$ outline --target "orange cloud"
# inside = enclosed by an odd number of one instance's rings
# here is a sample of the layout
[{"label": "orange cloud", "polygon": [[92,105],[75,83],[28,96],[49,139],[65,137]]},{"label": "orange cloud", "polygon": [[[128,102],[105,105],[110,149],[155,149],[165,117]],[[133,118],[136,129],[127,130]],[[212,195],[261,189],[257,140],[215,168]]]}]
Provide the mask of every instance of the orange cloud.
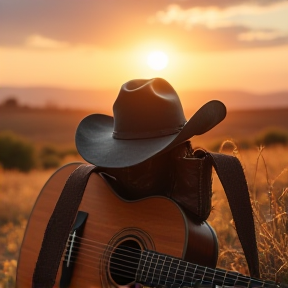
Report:
[{"label": "orange cloud", "polygon": [[73,0],[50,1],[20,0],[7,1],[0,0],[0,17],[1,21],[0,40],[0,46],[4,47],[19,46],[31,47],[39,49],[58,49],[66,45],[77,46],[92,46],[112,50],[126,49],[148,41],[158,40],[177,44],[179,48],[191,51],[206,51],[240,49],[254,47],[282,45],[287,42],[287,19],[288,8],[287,1],[276,1],[263,0],[253,1],[253,5],[243,0],[220,0],[216,1],[208,0],[183,1],[177,0],[140,1],[129,0],[85,1],[85,3]]},{"label": "orange cloud", "polygon": [[[235,26],[241,26],[253,28],[271,28],[280,30],[284,30],[288,33],[285,23],[287,24],[288,3],[286,2],[275,3],[270,6],[261,6],[254,4],[240,4],[222,8],[215,6],[211,6],[205,7],[195,6],[188,8],[183,8],[179,5],[174,4],[167,7],[166,10],[160,10],[153,16],[149,18],[149,22],[152,23],[158,22],[166,25],[174,23],[181,25],[187,29],[190,29],[197,25],[201,25],[207,28],[212,29]],[[270,21],[273,18],[278,20],[274,22]],[[283,9],[287,13],[283,13]],[[268,15],[272,13],[272,17]],[[279,17],[283,19],[279,21]],[[268,21],[264,21],[266,17]]]},{"label": "orange cloud", "polygon": [[30,35],[26,40],[24,45],[30,48],[43,49],[59,49],[66,48],[70,45],[67,42],[54,40],[54,39],[47,38],[40,35],[34,34],[35,35]]}]

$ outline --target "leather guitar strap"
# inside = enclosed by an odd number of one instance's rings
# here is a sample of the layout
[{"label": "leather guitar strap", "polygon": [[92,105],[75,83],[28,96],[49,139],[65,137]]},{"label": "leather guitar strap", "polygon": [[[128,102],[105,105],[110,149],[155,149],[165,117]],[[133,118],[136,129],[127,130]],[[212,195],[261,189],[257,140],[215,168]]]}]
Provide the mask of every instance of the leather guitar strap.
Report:
[{"label": "leather guitar strap", "polygon": [[52,288],[55,283],[55,281],[60,263],[72,225],[77,213],[79,206],[89,178],[92,172],[96,171],[96,167],[93,165],[82,164],[73,171],[67,180],[45,230],[43,241],[38,257],[33,276],[32,285],[33,288]]},{"label": "leather guitar strap", "polygon": [[251,277],[260,278],[259,267],[259,263],[253,215],[248,188],[246,180],[241,163],[236,157],[218,153],[211,153],[207,152],[218,175],[226,194],[235,225],[238,236],[244,252],[249,269]]}]

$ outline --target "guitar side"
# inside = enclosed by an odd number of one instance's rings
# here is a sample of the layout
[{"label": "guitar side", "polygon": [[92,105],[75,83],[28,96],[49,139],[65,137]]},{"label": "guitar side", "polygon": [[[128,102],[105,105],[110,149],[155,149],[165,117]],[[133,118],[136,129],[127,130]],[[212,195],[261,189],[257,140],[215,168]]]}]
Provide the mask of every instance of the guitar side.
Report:
[{"label": "guitar side", "polygon": [[[107,248],[124,241],[135,242],[142,249],[148,249],[179,258],[208,267],[215,267],[217,259],[217,242],[212,229],[206,223],[196,224],[171,200],[163,197],[152,197],[130,202],[119,198],[99,175],[93,173],[88,181],[79,210],[87,212],[88,216],[85,226],[83,236],[73,274],[70,287],[116,287],[109,272],[109,254]],[[41,191],[30,216],[21,248],[17,271],[16,287],[32,287],[32,279],[34,270],[47,224],[67,179],[72,171],[81,164],[75,163],[63,167],[51,177]],[[62,263],[58,271],[55,287],[59,287]]]}]

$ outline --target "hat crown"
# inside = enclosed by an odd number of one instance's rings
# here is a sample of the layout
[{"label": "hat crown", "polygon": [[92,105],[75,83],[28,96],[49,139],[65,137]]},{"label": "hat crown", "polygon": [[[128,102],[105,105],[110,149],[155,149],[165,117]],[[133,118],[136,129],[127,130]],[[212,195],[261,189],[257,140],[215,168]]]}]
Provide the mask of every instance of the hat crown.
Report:
[{"label": "hat crown", "polygon": [[176,92],[170,84],[165,80],[161,78],[154,78],[149,80],[141,79],[132,80],[122,85],[121,89],[113,106],[114,120],[114,128],[113,137],[119,139],[139,139],[159,137],[172,134],[179,133],[186,121],[181,103]]}]

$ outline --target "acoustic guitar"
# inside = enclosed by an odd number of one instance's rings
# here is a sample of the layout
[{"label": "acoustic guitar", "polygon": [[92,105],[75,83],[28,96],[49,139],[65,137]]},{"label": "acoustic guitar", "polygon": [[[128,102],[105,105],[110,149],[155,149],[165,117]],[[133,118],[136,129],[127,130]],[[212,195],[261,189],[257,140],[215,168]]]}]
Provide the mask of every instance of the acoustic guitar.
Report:
[{"label": "acoustic guitar", "polygon": [[[191,287],[198,283],[250,287],[277,287],[277,283],[253,279],[235,272],[215,268],[218,254],[218,248],[217,239],[213,230],[206,222],[196,223],[173,201],[164,197],[150,197],[135,201],[127,201],[119,197],[99,174],[93,173],[89,178],[79,210],[62,258],[62,262],[59,267],[54,287],[84,287],[109,287],[132,286],[137,282],[146,286]],[[72,163],[63,167],[51,176],[40,193],[30,216],[22,244],[17,268],[16,287],[21,288],[32,287],[33,274],[47,224],[67,179],[72,171],[81,164]]]}]

